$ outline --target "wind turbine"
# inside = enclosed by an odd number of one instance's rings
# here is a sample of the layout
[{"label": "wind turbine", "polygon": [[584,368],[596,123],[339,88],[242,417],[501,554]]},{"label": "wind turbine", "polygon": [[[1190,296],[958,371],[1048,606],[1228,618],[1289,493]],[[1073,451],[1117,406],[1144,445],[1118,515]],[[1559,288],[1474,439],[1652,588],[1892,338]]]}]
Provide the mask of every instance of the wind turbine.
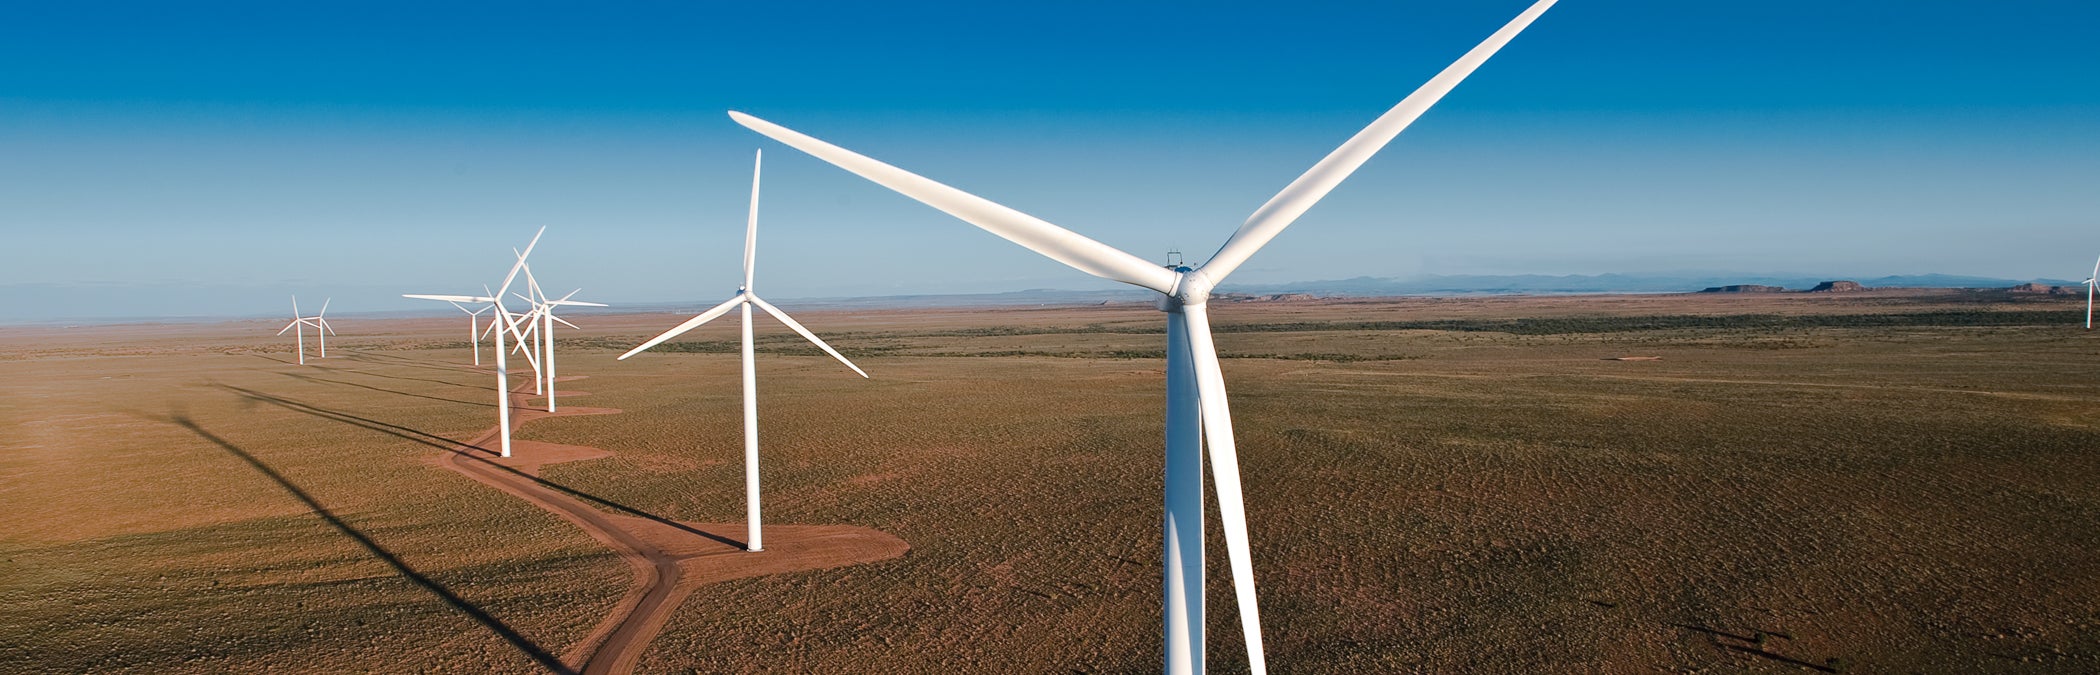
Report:
[{"label": "wind turbine", "polygon": [[694,317],[618,357],[623,360],[721,316],[734,308],[741,308],[741,338],[743,411],[747,500],[748,552],[763,551],[758,466],[758,437],[755,362],[751,311],[754,305],[775,318],[863,377],[868,375],[815,335],[782,311],[755,295],[752,289],[759,193],[759,171],[763,155],[761,150],[754,160],[754,176],[743,261],[744,273],[743,284],[732,298]]},{"label": "wind turbine", "polygon": [[728,115],[748,128],[1089,274],[1161,292],[1157,307],[1167,314],[1167,382],[1164,556],[1165,671],[1189,674],[1204,671],[1202,448],[1207,442],[1250,669],[1265,673],[1251,558],[1233,430],[1206,304],[1213,288],[1337,185],[1557,1],[1540,0],[1337,148],[1254,212],[1208,261],[1194,268],[1184,265],[1166,268],[1007,207],[743,113],[732,111]]},{"label": "wind turbine", "polygon": [[[462,302],[473,303],[488,302],[489,298],[477,296],[421,294],[402,294],[406,298],[446,301],[462,311],[470,315],[470,344],[473,350],[474,366],[481,365],[479,342],[483,335],[478,323],[478,314],[489,311],[490,307],[470,310]],[[491,326],[496,325],[493,320]]]},{"label": "wind turbine", "polygon": [[2088,308],[2085,328],[2089,330],[2092,326],[2092,320],[2094,300],[2096,285],[2100,285],[2100,259],[2096,259],[2096,264],[2093,273],[2083,282],[2088,288]]},{"label": "wind turbine", "polygon": [[519,344],[513,351],[524,351],[536,374],[535,392],[546,395],[549,413],[557,410],[554,387],[555,374],[553,351],[553,324],[558,322],[573,328],[578,326],[555,315],[555,308],[562,306],[579,306],[606,307],[606,304],[571,300],[580,288],[557,300],[549,299],[539,285],[529,265],[523,267],[528,292],[522,295],[513,291],[512,295],[531,303],[533,309],[513,320],[512,325],[524,324],[523,333],[514,335]]},{"label": "wind turbine", "polygon": [[[497,362],[496,381],[499,406],[500,456],[506,458],[511,456],[512,437],[509,422],[510,401],[508,387],[506,352],[503,347],[503,329],[495,330],[496,339],[494,346]],[[496,319],[508,321],[511,315],[503,305],[502,298],[519,272],[524,267],[527,257],[545,232],[542,226],[523,251],[518,253],[516,262],[497,290],[489,293],[488,299],[494,306]],[[515,322],[511,322],[511,329],[516,332]]]},{"label": "wind turbine", "polygon": [[332,299],[325,299],[323,308],[313,317],[302,317],[297,307],[296,296],[292,296],[292,304],[294,311],[293,321],[285,326],[277,335],[281,336],[285,331],[296,330],[298,349],[298,363],[304,365],[303,336],[303,329],[310,326],[316,328],[320,343],[320,358],[325,358],[325,336],[334,332],[331,325],[325,321],[325,311]]},{"label": "wind turbine", "polygon": [[565,306],[607,307],[607,304],[570,300],[582,289],[576,289],[559,299],[550,300],[540,291],[536,282],[531,281],[528,268],[528,282],[535,295],[540,297],[538,311],[542,321],[541,338],[543,345],[541,360],[544,368],[545,393],[549,412],[556,412],[555,391],[556,370],[555,361],[554,323],[558,322],[573,329],[579,327],[555,315],[555,308]]}]

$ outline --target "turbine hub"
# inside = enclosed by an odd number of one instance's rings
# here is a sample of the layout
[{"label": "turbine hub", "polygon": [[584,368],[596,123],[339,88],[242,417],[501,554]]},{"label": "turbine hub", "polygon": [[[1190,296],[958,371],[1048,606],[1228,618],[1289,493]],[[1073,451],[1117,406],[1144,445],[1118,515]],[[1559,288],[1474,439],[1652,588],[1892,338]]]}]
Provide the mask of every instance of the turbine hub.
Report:
[{"label": "turbine hub", "polygon": [[1176,281],[1170,292],[1162,295],[1156,305],[1162,312],[1178,313],[1182,307],[1204,305],[1210,297],[1210,292],[1216,284],[1199,271],[1186,266],[1174,268],[1177,273]]}]

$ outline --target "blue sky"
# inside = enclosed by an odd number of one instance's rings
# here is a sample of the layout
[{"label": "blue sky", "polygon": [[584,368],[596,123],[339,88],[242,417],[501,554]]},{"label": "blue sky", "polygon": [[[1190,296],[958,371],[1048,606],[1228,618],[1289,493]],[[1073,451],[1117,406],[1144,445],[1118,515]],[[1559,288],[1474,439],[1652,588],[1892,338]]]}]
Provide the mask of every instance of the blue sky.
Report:
[{"label": "blue sky", "polygon": [[[734,290],[752,150],[767,150],[758,288],[772,298],[1110,287],[738,127],[722,111],[741,109],[993,199],[1150,258],[1176,247],[1202,259],[1259,204],[1348,136],[1529,4],[1521,0],[1177,4],[583,3],[5,3],[0,10],[0,287],[10,296],[0,320],[63,315],[274,314],[285,292],[334,297],[338,311],[415,309],[399,292],[459,292],[493,282],[535,228],[549,227],[535,266],[548,285],[605,301],[710,303]],[[2100,12],[2095,2],[1696,2],[1564,0],[1236,275],[1243,282],[1444,274],[1730,271],[1864,276],[1929,272],[2080,279],[2100,241]]]}]

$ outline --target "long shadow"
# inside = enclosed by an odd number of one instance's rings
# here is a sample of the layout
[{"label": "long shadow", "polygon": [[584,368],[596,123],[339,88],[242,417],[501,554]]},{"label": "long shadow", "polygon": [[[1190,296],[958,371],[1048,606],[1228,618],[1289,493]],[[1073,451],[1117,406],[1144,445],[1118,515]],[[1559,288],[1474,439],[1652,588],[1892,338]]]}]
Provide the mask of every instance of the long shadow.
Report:
[{"label": "long shadow", "polygon": [[395,365],[454,373],[465,372],[488,372],[483,370],[494,366],[480,366],[449,364],[441,364],[384,353],[359,350],[345,350],[350,360],[368,362],[381,365]]},{"label": "long shadow", "polygon": [[[376,372],[369,370],[328,366],[314,366],[315,369],[330,373],[348,374],[405,381],[429,383],[462,388],[466,388],[479,390],[485,388],[486,384],[468,384],[436,379],[394,375]],[[371,364],[380,367],[399,367],[395,364],[388,363]],[[492,371],[483,375],[493,375]]]},{"label": "long shadow", "polygon": [[289,372],[279,372],[284,376],[313,383],[347,386],[385,393],[464,405],[470,405],[486,407],[496,407],[495,404],[477,401],[468,401],[437,396],[400,391],[358,383],[336,380]]},{"label": "long shadow", "polygon": [[435,595],[480,623],[549,671],[566,674],[577,672],[500,620],[426,576],[418,572],[362,532],[344,522],[297,485],[252,454],[222,438],[207,431],[187,416],[178,414],[167,418],[172,423],[182,427],[230,453],[275,482],[285,491],[305,505],[309,510],[392,568],[400,575]]},{"label": "long shadow", "polygon": [[327,409],[261,392],[225,384],[213,384],[218,388],[232,392],[248,400],[273,405],[297,412],[382,433],[454,454],[620,513],[643,518],[704,538],[741,549],[747,547],[744,542],[693,528],[685,524],[569,487],[490,460],[469,450],[477,450],[492,457],[496,451],[411,428]]}]

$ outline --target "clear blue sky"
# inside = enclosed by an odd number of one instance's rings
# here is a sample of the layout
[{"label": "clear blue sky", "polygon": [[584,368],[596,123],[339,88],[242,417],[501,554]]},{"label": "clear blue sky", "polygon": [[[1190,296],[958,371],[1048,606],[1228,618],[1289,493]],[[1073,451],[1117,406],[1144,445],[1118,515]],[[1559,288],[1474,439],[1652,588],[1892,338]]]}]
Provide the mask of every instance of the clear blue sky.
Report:
[{"label": "clear blue sky", "polygon": [[[1358,4],[886,3],[482,3],[0,3],[0,320],[64,315],[53,299],[101,299],[95,314],[272,314],[288,292],[334,298],[337,311],[415,309],[399,292],[462,292],[494,281],[537,226],[549,227],[536,265],[548,285],[610,302],[713,301],[734,290],[752,150],[767,149],[758,290],[776,298],[1107,286],[736,126],[722,113],[741,109],[982,195],[1150,258],[1176,247],[1201,260],[1269,195],[1529,3],[1524,0]],[[1930,272],[2081,279],[2100,242],[2100,2],[1565,0],[1238,273],[1235,282],[1278,282],[1369,275],[1718,271],[1864,275]]]}]

